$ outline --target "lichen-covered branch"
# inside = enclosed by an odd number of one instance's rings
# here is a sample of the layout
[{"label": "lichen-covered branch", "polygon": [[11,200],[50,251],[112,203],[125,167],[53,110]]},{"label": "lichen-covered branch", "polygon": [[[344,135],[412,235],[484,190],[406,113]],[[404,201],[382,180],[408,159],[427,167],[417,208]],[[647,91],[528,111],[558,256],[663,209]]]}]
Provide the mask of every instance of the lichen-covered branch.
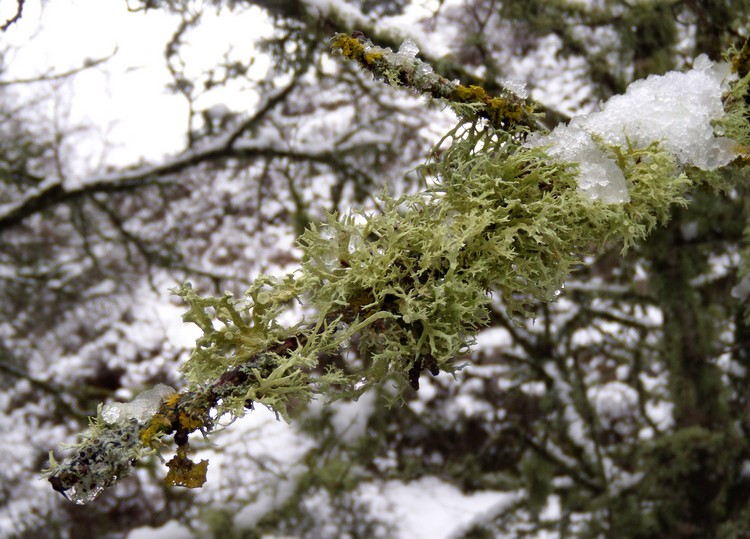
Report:
[{"label": "lichen-covered branch", "polygon": [[533,103],[509,90],[498,96],[490,96],[482,87],[474,85],[466,86],[457,81],[451,81],[434,72],[431,66],[416,57],[417,51],[415,45],[406,40],[398,52],[373,45],[362,33],[356,33],[352,36],[338,33],[332,40],[332,50],[339,52],[345,57],[358,63],[377,78],[395,86],[404,86],[431,97],[444,100],[463,116],[486,118],[496,128],[505,128],[516,125],[523,125],[533,129],[541,128]]},{"label": "lichen-covered branch", "polygon": [[[585,254],[606,242],[620,242],[626,249],[668,218],[671,205],[684,204],[694,179],[711,182],[710,173],[680,165],[674,153],[657,141],[643,145],[601,146],[621,172],[629,197],[618,204],[594,200],[579,185],[579,165],[558,161],[540,145],[527,145],[528,123],[521,102],[501,110],[481,100],[473,118],[464,118],[441,142],[442,152],[421,170],[433,180],[425,192],[398,198],[384,196],[381,213],[352,212],[344,216],[331,215],[323,225],[310,227],[298,240],[304,255],[299,270],[282,278],[260,275],[243,297],[201,297],[187,284],[177,292],[190,307],[183,319],[196,325],[204,332],[182,370],[190,383],[186,391],[165,396],[151,417],[109,421],[100,414],[83,436],[73,455],[61,463],[52,462],[47,474],[54,488],[81,503],[129,473],[135,460],[173,439],[178,449],[167,477],[169,484],[193,487],[203,484],[207,464],[189,460],[189,435],[197,430],[207,433],[224,413],[238,418],[256,403],[264,404],[288,420],[294,408],[319,393],[331,400],[345,396],[356,397],[370,387],[391,379],[401,389],[418,388],[420,372],[455,372],[457,359],[466,353],[477,330],[488,322],[489,291],[499,292],[511,317],[528,316],[531,300],[554,301],[569,274]],[[746,107],[744,99],[728,99],[724,135],[747,147],[747,132],[736,126],[745,121]],[[341,368],[321,366],[319,358],[354,345],[358,351],[358,359]],[[335,45],[354,58],[369,54],[360,39],[337,35]],[[372,66],[386,65],[383,72],[409,82],[410,74],[390,66],[388,54],[377,51]],[[747,92],[747,76],[734,84],[732,95]],[[417,87],[427,91],[443,83],[438,81]],[[466,103],[450,92],[460,111]],[[296,317],[297,324],[281,323]]]}]

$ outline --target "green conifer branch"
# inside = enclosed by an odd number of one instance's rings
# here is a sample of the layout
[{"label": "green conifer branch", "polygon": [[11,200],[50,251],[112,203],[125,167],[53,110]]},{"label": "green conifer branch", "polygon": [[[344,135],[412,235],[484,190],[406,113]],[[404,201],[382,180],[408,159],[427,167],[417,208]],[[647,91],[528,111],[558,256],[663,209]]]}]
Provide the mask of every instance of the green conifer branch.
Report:
[{"label": "green conifer branch", "polygon": [[[541,148],[530,148],[522,144],[533,116],[520,101],[512,105],[519,115],[494,116],[483,97],[475,102],[478,117],[465,118],[440,143],[446,149],[421,169],[435,180],[432,187],[418,194],[394,198],[384,195],[382,213],[353,212],[344,216],[330,215],[324,224],[310,227],[298,240],[303,253],[300,270],[283,278],[259,275],[244,298],[199,296],[188,284],[176,291],[190,307],[184,318],[204,331],[183,370],[190,387],[163,399],[157,412],[147,420],[109,424],[99,415],[83,435],[73,455],[61,463],[52,460],[46,474],[53,487],[81,504],[131,472],[134,460],[156,450],[172,436],[178,452],[169,465],[168,484],[192,487],[203,485],[207,465],[189,460],[189,435],[198,430],[208,433],[223,414],[239,417],[259,402],[289,420],[295,407],[320,393],[330,400],[346,396],[355,398],[371,386],[393,379],[401,390],[418,389],[420,372],[455,372],[457,359],[467,352],[477,331],[486,324],[491,291],[499,292],[509,313],[517,317],[528,315],[532,300],[553,301],[581,257],[607,242],[620,242],[625,250],[668,219],[671,206],[686,204],[685,195],[693,185],[689,174],[657,142],[645,148],[612,148],[628,185],[629,203],[607,204],[589,199],[577,189],[575,165],[552,161]],[[366,49],[360,39],[337,35],[333,45],[348,56],[400,82],[420,82],[400,68],[388,67],[387,54]],[[348,348],[356,336],[359,359],[343,368],[321,367],[319,357]],[[295,302],[304,305],[305,313],[296,325],[286,326],[278,321],[294,312]],[[450,101],[457,86],[441,91],[439,81],[428,87]],[[732,114],[746,115],[744,100],[737,100]],[[459,96],[453,105],[465,112],[466,101]],[[747,92],[747,76],[739,82]]]}]

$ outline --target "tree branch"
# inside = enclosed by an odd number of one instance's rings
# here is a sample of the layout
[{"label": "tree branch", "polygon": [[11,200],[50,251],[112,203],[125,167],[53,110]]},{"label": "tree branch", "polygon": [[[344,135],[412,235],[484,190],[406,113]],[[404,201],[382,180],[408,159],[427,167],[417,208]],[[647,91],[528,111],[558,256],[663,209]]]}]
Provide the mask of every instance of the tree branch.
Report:
[{"label": "tree branch", "polygon": [[[19,225],[30,216],[47,210],[62,203],[68,203],[100,193],[117,193],[137,190],[150,185],[173,182],[175,175],[189,168],[206,163],[230,159],[248,159],[261,157],[272,158],[286,158],[295,161],[310,161],[324,163],[340,163],[342,169],[348,168],[340,159],[340,154],[333,149],[321,150],[317,147],[297,150],[291,149],[281,140],[246,140],[240,136],[254,125],[257,115],[230,132],[209,142],[204,146],[189,150],[160,164],[140,167],[121,172],[94,177],[81,182],[80,186],[68,189],[57,180],[48,180],[20,200],[0,207],[0,233]],[[287,87],[272,100],[272,105],[278,104],[291,89]]]},{"label": "tree branch", "polygon": [[19,21],[22,16],[25,0],[17,0],[17,9],[15,15],[6,21],[1,27],[0,25],[0,30],[7,31],[10,27],[12,25]]},{"label": "tree branch", "polygon": [[0,80],[0,87],[41,82],[46,82],[68,78],[83,71],[97,66],[109,60],[116,54],[118,49],[116,48],[112,53],[104,57],[85,60],[83,65],[69,70],[58,73],[49,73],[37,76],[26,78],[6,80]]}]

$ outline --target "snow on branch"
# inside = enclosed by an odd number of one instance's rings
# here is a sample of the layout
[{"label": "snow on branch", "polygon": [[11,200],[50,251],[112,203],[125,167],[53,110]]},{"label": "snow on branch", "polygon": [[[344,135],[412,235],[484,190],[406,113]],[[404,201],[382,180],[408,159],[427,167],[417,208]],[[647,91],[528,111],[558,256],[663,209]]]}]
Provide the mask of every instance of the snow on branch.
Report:
[{"label": "snow on branch", "polygon": [[703,170],[712,170],[724,166],[737,157],[741,150],[737,142],[729,138],[715,135],[713,123],[721,120],[725,114],[722,97],[737,76],[731,72],[729,63],[715,64],[702,54],[695,60],[693,69],[685,73],[671,72],[661,76],[654,75],[630,85],[624,95],[614,97],[604,104],[601,111],[576,118],[568,125],[557,126],[549,135],[533,137],[528,146],[546,147],[549,154],[560,161],[579,163],[579,188],[592,199],[612,203],[628,202],[629,197],[625,178],[616,161],[616,153],[627,151],[628,147],[645,148],[655,144],[672,155],[680,166],[691,165]]},{"label": "snow on branch", "polygon": [[[193,463],[189,457],[189,435],[197,430],[208,434],[220,416],[241,417],[258,402],[288,420],[291,409],[321,393],[329,400],[359,396],[371,386],[389,381],[397,385],[396,399],[409,388],[418,389],[420,373],[456,372],[458,359],[466,355],[478,330],[488,323],[492,290],[501,294],[509,316],[527,316],[533,300],[553,301],[571,272],[594,246],[617,241],[628,247],[666,221],[674,204],[687,204],[686,197],[697,181],[724,187],[710,173],[692,165],[743,166],[745,159],[730,160],[750,145],[746,97],[750,75],[730,81],[728,87],[718,82],[723,69],[700,61],[696,67],[706,79],[692,88],[699,97],[684,112],[676,111],[673,100],[666,100],[663,115],[659,99],[650,94],[673,75],[640,85],[643,95],[613,98],[599,117],[593,115],[572,124],[592,129],[610,113],[608,128],[584,134],[621,173],[628,198],[593,197],[581,174],[600,173],[599,185],[611,183],[606,170],[586,171],[586,160],[595,152],[587,150],[571,156],[554,155],[555,138],[529,144],[525,142],[534,117],[524,100],[507,94],[499,106],[478,89],[470,92],[479,98],[468,105],[458,85],[441,80],[417,61],[409,43],[397,53],[371,48],[361,38],[336,35],[333,46],[389,80],[439,96],[464,113],[421,172],[432,180],[425,192],[398,198],[383,197],[381,213],[356,212],[328,216],[327,222],[306,231],[298,241],[303,254],[299,270],[282,278],[260,274],[244,296],[201,297],[187,284],[177,291],[189,308],[183,320],[196,324],[203,333],[182,370],[190,385],[179,394],[166,390],[148,394],[131,405],[106,406],[82,436],[72,455],[58,464],[51,455],[47,476],[53,487],[80,504],[91,500],[103,488],[130,474],[135,461],[169,443],[177,445],[177,454],[168,464],[167,484],[196,488],[204,483],[207,462]],[[320,366],[319,358],[357,345],[359,360],[340,368]],[[687,144],[677,142],[686,130],[669,127],[685,119],[681,115],[713,110],[720,96],[723,110],[689,117]],[[308,314],[291,325],[280,322],[295,317],[294,302],[304,302]],[[638,125],[639,111],[627,108],[648,106],[648,126]],[[718,128],[728,140],[714,138]]]},{"label": "snow on branch", "polygon": [[170,183],[180,173],[192,167],[225,159],[238,158],[250,159],[260,157],[312,161],[324,163],[335,162],[335,154],[330,150],[317,146],[310,148],[301,147],[293,148],[276,134],[269,130],[263,132],[264,136],[247,139],[244,135],[256,128],[266,114],[285,99],[293,88],[292,82],[263,101],[254,115],[241,122],[228,132],[213,138],[201,145],[189,149],[160,163],[141,166],[83,179],[76,182],[68,181],[63,184],[60,180],[53,178],[43,181],[36,188],[29,190],[21,199],[0,206],[0,233],[22,223],[26,218],[61,204],[67,203],[99,193],[114,193],[136,190],[154,184]]}]

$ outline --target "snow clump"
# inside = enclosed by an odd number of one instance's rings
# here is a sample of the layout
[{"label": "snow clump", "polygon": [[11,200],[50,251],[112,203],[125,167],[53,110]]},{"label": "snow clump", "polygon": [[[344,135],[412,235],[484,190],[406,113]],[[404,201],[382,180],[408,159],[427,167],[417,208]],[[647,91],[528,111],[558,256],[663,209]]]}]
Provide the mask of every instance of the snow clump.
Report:
[{"label": "snow clump", "polygon": [[625,94],[613,97],[603,104],[601,111],[575,118],[566,126],[559,126],[547,135],[533,138],[527,143],[528,147],[548,146],[548,154],[562,162],[578,162],[580,167],[579,188],[592,199],[610,203],[623,203],[629,201],[625,180],[614,159],[608,157],[595,141],[627,149],[628,144],[642,149],[657,141],[661,148],[673,154],[680,165],[692,165],[704,170],[713,170],[727,164],[737,156],[736,144],[729,138],[715,136],[712,123],[723,116],[722,92],[726,90],[731,79],[729,65],[725,63],[715,64],[702,54],[695,60],[693,69],[685,73],[671,72],[661,75],[652,75],[629,86]]},{"label": "snow clump", "polygon": [[601,422],[605,428],[613,428],[620,421],[624,421],[631,417],[637,409],[639,399],[637,391],[630,386],[622,382],[614,381],[588,390],[588,396],[594,407]]},{"label": "snow clump", "polygon": [[628,202],[630,198],[627,189],[625,177],[615,161],[607,156],[603,151],[594,141],[589,133],[580,127],[560,125],[548,135],[532,142],[533,146],[550,145],[547,151],[548,155],[560,162],[574,162],[579,164],[578,188],[593,200],[600,200],[606,203],[619,203]]},{"label": "snow clump", "polygon": [[145,422],[155,415],[159,408],[163,399],[167,396],[175,393],[175,390],[169,386],[162,384],[157,384],[154,388],[141,392],[132,402],[126,403],[110,403],[103,406],[101,415],[103,420],[109,424],[122,423],[135,419],[139,422]]}]

